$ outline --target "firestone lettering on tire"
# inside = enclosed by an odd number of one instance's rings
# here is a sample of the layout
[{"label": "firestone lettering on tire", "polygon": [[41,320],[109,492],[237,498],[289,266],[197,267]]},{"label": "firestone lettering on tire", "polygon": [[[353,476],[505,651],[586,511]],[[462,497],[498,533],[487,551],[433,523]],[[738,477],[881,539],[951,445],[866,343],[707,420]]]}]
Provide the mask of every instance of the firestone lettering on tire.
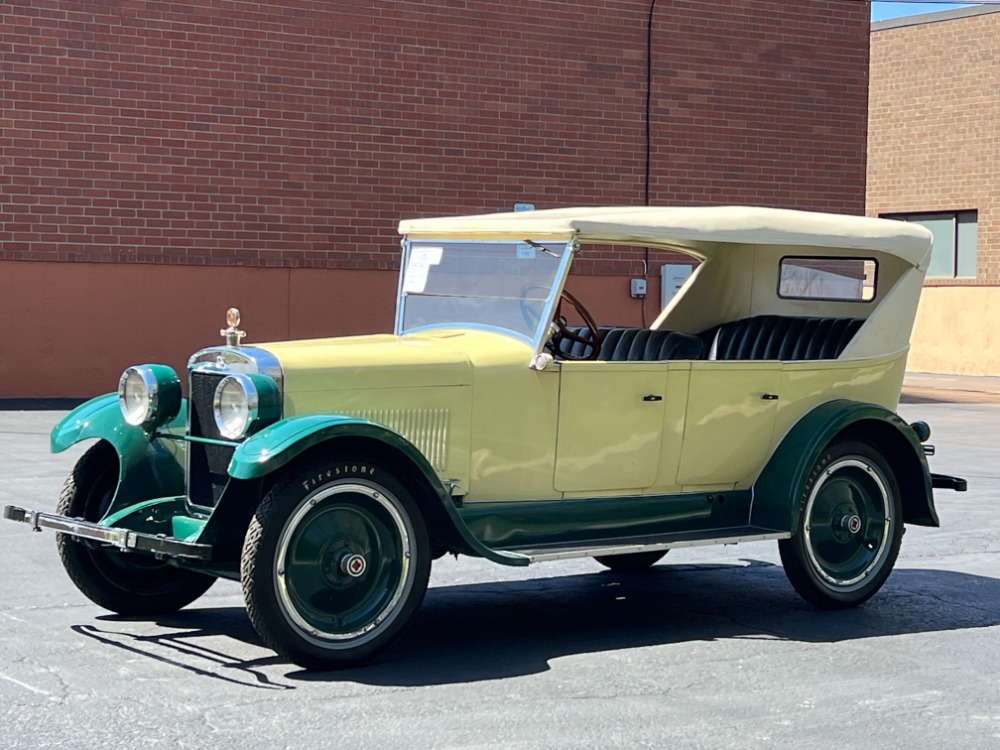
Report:
[{"label": "firestone lettering on tire", "polygon": [[313,477],[302,482],[302,488],[307,491],[315,488],[324,482],[333,479],[343,476],[354,475],[373,477],[376,473],[375,467],[369,465],[359,464],[343,464],[343,465],[329,468]]}]

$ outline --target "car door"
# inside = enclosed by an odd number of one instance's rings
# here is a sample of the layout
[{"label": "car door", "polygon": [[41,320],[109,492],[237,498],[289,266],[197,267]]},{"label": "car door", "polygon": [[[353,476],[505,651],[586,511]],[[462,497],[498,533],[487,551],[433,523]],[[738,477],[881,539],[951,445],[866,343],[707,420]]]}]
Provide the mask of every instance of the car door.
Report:
[{"label": "car door", "polygon": [[677,482],[680,486],[730,486],[745,483],[755,475],[771,451],[781,378],[781,363],[777,361],[705,361],[692,363],[687,412]]},{"label": "car door", "polygon": [[654,484],[658,473],[663,435],[665,392],[667,369],[664,362],[564,362],[561,366],[557,445],[554,484],[558,491],[575,493],[640,490]]}]

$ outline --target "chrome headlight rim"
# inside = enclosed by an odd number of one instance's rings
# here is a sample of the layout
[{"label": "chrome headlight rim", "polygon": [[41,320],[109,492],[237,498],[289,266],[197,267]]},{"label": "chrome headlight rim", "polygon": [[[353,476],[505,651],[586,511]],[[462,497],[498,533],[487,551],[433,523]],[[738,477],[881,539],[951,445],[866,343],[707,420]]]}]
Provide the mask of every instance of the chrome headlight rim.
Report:
[{"label": "chrome headlight rim", "polygon": [[[119,379],[118,392],[120,410],[126,423],[132,426],[150,430],[174,418],[179,412],[181,400],[180,381],[175,371],[170,367],[163,365],[139,365],[126,368]],[[141,411],[133,411],[129,404],[128,387],[137,377],[146,391],[144,407]]]},{"label": "chrome headlight rim", "polygon": [[[243,439],[259,429],[276,421],[281,415],[281,394],[279,385],[270,376],[257,373],[248,374],[240,373],[231,373],[222,378],[217,385],[213,397],[213,414],[216,426],[222,438],[235,441]],[[229,423],[224,412],[223,396],[227,390],[235,387],[239,388],[240,400],[239,409],[242,413],[239,422]]]},{"label": "chrome headlight rim", "polygon": [[[213,397],[213,414],[216,426],[221,436],[231,440],[237,440],[246,436],[259,414],[259,394],[253,380],[247,375],[239,373],[227,375],[221,379],[216,387]],[[222,401],[224,393],[233,383],[238,385],[242,393],[246,415],[236,429],[229,425],[222,411],[223,407]]]}]

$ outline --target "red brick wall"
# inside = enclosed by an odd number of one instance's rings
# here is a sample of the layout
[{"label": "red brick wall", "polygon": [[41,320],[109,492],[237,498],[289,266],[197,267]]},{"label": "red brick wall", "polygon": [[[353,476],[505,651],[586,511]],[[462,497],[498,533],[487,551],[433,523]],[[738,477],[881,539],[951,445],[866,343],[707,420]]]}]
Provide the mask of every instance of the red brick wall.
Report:
[{"label": "red brick wall", "polygon": [[[543,208],[579,204],[642,204],[646,197],[647,26],[651,0],[301,0],[275,1],[7,0],[0,8],[0,397],[84,396],[113,388],[123,367],[138,361],[163,361],[182,369],[190,351],[216,342],[225,307],[240,305],[253,340],[389,330],[399,248],[395,228],[400,217],[507,210],[518,200]],[[868,7],[855,0],[657,0],[653,25],[650,201],[655,204],[753,203],[857,213],[863,212]],[[628,277],[643,273],[642,251],[604,248],[582,259],[572,284],[603,324],[640,324],[658,313],[659,252],[650,257],[648,299],[630,299]]]},{"label": "red brick wall", "polygon": [[858,214],[863,213],[867,107],[869,3],[856,0],[718,0],[710,3],[697,0],[660,0],[656,16],[654,62],[654,203],[744,203]]},{"label": "red brick wall", "polygon": [[[376,2],[192,0],[186,3],[8,0],[0,11],[0,141],[3,211],[0,215],[0,260],[66,261],[392,269],[398,254],[395,226],[400,217],[507,209],[521,199],[539,206],[642,203],[645,195],[646,30],[650,0],[457,0]],[[654,18],[651,203],[754,203],[861,213],[864,201],[867,3],[848,0],[658,0]]]}]

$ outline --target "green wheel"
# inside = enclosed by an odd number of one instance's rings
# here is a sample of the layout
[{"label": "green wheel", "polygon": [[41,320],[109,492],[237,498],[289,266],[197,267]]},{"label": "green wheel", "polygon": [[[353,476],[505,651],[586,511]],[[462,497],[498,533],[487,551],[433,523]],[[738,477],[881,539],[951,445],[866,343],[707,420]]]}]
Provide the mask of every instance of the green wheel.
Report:
[{"label": "green wheel", "polygon": [[594,558],[600,564],[613,571],[627,573],[633,573],[645,571],[665,556],[668,550],[645,552],[608,556],[598,556]]},{"label": "green wheel", "polygon": [[893,471],[880,451],[868,443],[851,441],[833,443],[823,454],[810,474],[800,510],[798,528],[792,538],[779,541],[779,550],[786,574],[796,591],[805,599],[819,608],[834,609],[857,606],[867,600],[879,590],[890,574],[899,553],[903,530],[900,495]]},{"label": "green wheel", "polygon": [[[170,613],[182,608],[202,595],[216,580],[212,577],[194,572],[181,570],[148,554],[121,551],[115,548],[57,533],[56,542],[61,561],[70,578],[82,593],[101,607],[123,615],[144,616]],[[113,447],[102,442],[93,446],[82,456],[65,482],[57,506],[58,515],[97,522],[104,516],[114,496],[118,477],[118,459]]]},{"label": "green wheel", "polygon": [[309,464],[278,481],[263,500],[247,532],[241,562],[241,578],[249,616],[262,641],[279,653],[307,669],[333,669],[364,661],[389,645],[404,629],[424,598],[430,570],[430,545],[426,525],[409,491],[380,464],[355,459]]}]

